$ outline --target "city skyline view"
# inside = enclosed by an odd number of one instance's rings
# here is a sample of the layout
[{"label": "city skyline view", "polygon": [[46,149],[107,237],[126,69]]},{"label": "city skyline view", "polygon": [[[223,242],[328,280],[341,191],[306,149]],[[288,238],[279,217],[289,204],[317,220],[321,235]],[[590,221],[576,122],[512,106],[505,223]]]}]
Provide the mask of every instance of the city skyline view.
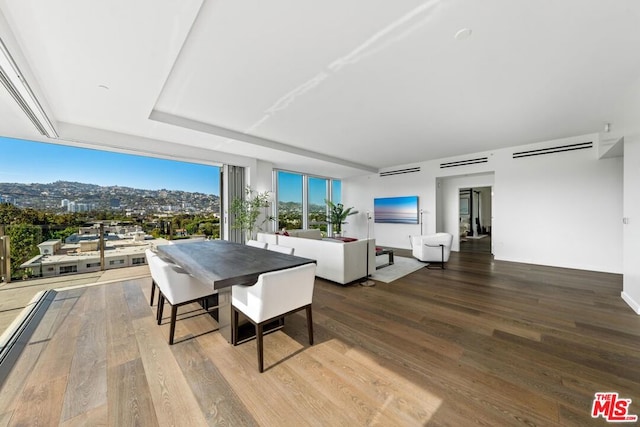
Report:
[{"label": "city skyline view", "polygon": [[58,181],[67,181],[89,183],[104,186],[134,187],[151,190],[177,190],[210,194],[219,196],[219,167],[171,160],[82,148],[0,137],[0,149],[4,154],[5,161],[0,169],[0,182],[29,184],[36,183],[50,183]]}]

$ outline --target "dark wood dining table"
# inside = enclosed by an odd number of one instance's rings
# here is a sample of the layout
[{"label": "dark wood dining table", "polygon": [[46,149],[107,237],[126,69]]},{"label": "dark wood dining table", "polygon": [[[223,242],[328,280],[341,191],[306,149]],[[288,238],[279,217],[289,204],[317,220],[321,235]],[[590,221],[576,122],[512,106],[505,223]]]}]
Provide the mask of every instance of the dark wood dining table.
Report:
[{"label": "dark wood dining table", "polygon": [[156,248],[159,256],[178,265],[193,276],[218,291],[218,319],[220,333],[231,343],[231,290],[233,285],[243,284],[248,285],[254,284],[262,273],[290,268],[310,263],[317,262],[315,260],[249,246],[224,240],[209,240],[177,245],[161,245]]}]

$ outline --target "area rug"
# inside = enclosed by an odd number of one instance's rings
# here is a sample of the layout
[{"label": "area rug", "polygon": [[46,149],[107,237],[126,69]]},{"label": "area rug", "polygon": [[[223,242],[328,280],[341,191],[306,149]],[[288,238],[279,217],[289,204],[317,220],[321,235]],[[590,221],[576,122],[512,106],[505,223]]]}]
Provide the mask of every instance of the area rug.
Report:
[{"label": "area rug", "polygon": [[484,238],[488,236],[489,235],[480,235],[478,236],[467,236],[463,238],[467,239],[471,239],[475,240]]},{"label": "area rug", "polygon": [[[386,283],[389,283],[411,273],[427,266],[429,263],[424,263],[412,258],[394,256],[394,264],[378,269],[370,276],[370,279]],[[384,264],[388,261],[386,256],[377,257],[377,264]]]}]

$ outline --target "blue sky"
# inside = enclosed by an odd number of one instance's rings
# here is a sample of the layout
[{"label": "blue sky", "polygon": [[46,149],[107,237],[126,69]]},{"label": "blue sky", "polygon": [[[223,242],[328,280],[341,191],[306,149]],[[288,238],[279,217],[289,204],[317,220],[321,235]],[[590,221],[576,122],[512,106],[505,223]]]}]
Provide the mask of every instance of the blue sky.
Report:
[{"label": "blue sky", "polygon": [[[303,178],[301,174],[282,171],[278,172],[278,197],[280,201],[302,203],[303,182]],[[312,204],[324,205],[327,197],[326,188],[327,182],[325,178],[317,178],[309,177],[308,193],[309,203]],[[337,180],[333,182],[333,200],[336,204],[341,201],[341,182]]]},{"label": "blue sky", "polygon": [[49,183],[57,181],[73,181],[104,186],[116,185],[151,190],[168,189],[219,195],[219,168],[212,166],[101,151],[0,137],[0,182],[15,183]]}]

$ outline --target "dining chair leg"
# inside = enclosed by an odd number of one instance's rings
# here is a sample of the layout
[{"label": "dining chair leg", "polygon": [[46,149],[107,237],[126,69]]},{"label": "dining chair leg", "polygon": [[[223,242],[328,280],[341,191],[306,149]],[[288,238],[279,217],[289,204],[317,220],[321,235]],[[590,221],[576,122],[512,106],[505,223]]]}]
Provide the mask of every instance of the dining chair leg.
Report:
[{"label": "dining chair leg", "polygon": [[306,307],[307,327],[308,327],[309,341],[310,345],[313,345],[314,341],[313,334],[313,330],[312,311],[312,307],[313,306],[309,305]]},{"label": "dining chair leg", "polygon": [[175,329],[177,314],[177,310],[178,306],[176,305],[172,305],[170,325],[169,342],[170,346],[174,344],[174,337]]},{"label": "dining chair leg", "polygon": [[158,297],[157,317],[157,324],[160,325],[161,323],[163,313],[164,303],[164,297],[163,295],[160,291]]},{"label": "dining chair leg", "polygon": [[256,335],[257,345],[258,365],[259,371],[261,374],[264,370],[263,357],[263,326],[261,323],[256,325]]},{"label": "dining chair leg", "polygon": [[156,284],[154,280],[152,279],[151,293],[150,302],[150,306],[153,306],[155,290],[156,288]]}]

